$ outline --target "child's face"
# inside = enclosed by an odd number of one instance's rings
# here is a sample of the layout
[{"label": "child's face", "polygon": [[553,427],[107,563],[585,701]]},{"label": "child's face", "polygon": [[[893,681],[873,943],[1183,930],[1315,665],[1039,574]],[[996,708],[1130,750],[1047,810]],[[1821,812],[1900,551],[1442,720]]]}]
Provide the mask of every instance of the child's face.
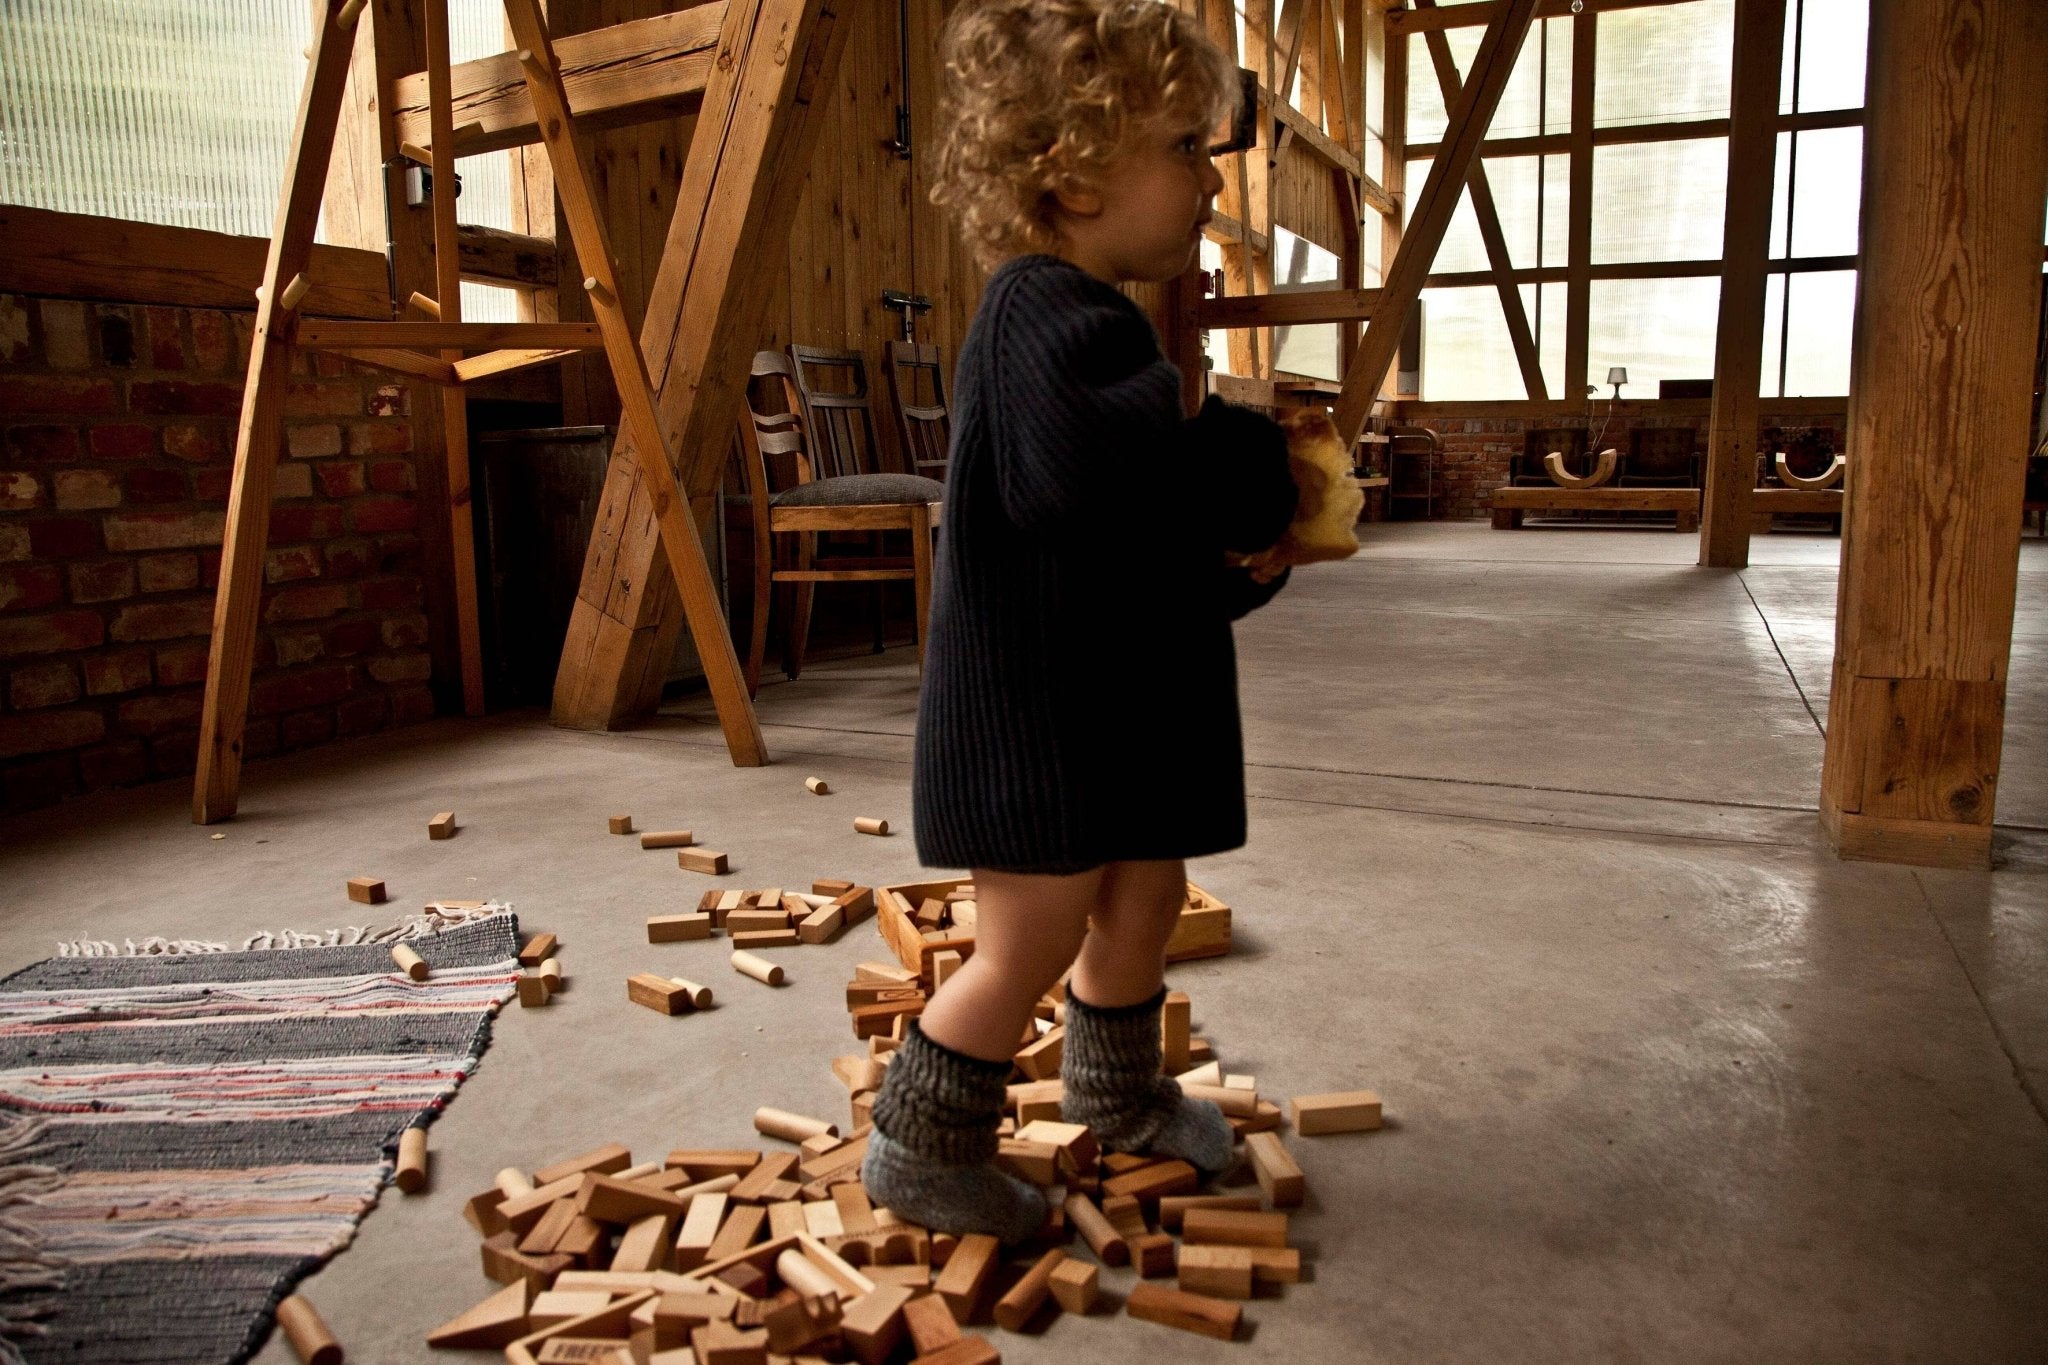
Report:
[{"label": "child's face", "polygon": [[1084,189],[1057,192],[1060,208],[1057,220],[1066,242],[1060,254],[1111,284],[1132,280],[1159,282],[1176,278],[1198,259],[1201,227],[1211,216],[1214,197],[1224,184],[1207,150],[1213,140],[1210,129],[1155,115],[1136,124],[1129,142],[1095,182]]}]

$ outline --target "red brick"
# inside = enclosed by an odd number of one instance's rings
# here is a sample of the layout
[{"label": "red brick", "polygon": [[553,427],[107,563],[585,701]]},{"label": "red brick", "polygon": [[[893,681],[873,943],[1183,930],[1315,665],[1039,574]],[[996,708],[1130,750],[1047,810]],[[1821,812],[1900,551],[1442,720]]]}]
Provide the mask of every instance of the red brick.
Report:
[{"label": "red brick", "polygon": [[421,568],[421,544],[418,537],[410,534],[384,535],[377,540],[380,572],[388,574],[419,573]]},{"label": "red brick", "polygon": [[327,542],[323,547],[326,573],[329,577],[354,578],[370,572],[377,565],[377,557],[369,542],[360,540]]},{"label": "red brick", "polygon": [[24,810],[53,805],[77,790],[76,764],[71,754],[61,753],[52,757],[27,760],[17,764],[0,765],[0,805],[9,810]]},{"label": "red brick", "polygon": [[148,742],[152,769],[155,775],[164,777],[189,775],[195,768],[198,743],[198,731],[194,729],[158,737]]},{"label": "red brick", "polygon": [[373,693],[368,695],[347,699],[336,707],[336,725],[338,734],[345,736],[365,734],[383,728],[387,722],[389,713],[389,698],[383,693]]},{"label": "red brick", "polygon": [[186,367],[182,325],[179,309],[152,307],[147,310],[151,363],[154,368],[161,370],[180,370]]},{"label": "red brick", "polygon": [[0,410],[12,414],[112,413],[118,409],[118,396],[112,380],[9,375],[0,377]]},{"label": "red brick", "polygon": [[16,366],[26,365],[32,359],[31,332],[28,312],[21,297],[9,294],[0,294],[0,363]]},{"label": "red brick", "polygon": [[266,559],[265,580],[272,583],[318,577],[321,572],[321,560],[318,550],[308,544],[269,551]]},{"label": "red brick", "polygon": [[134,649],[89,657],[83,662],[87,695],[97,696],[112,695],[138,690],[150,685],[152,676],[150,654],[146,649]]},{"label": "red brick", "polygon": [[437,714],[433,694],[429,687],[423,685],[395,688],[390,693],[393,711],[393,725],[413,724],[431,719]]},{"label": "red brick", "polygon": [[80,698],[80,687],[77,671],[69,661],[42,664],[16,669],[9,678],[8,695],[9,705],[17,712],[70,703]]},{"label": "red brick", "polygon": [[269,637],[276,666],[290,666],[317,661],[325,656],[325,648],[321,635],[315,631],[278,631]]},{"label": "red brick", "polygon": [[0,471],[0,511],[16,511],[34,509],[41,500],[43,492],[43,481],[35,475],[25,471]]},{"label": "red brick", "polygon": [[358,618],[333,624],[325,630],[326,653],[332,657],[346,657],[361,654],[377,646],[379,642],[379,623],[373,619]]},{"label": "red brick", "polygon": [[421,605],[422,592],[418,580],[407,578],[388,578],[366,581],[361,586],[361,606],[369,610],[387,610],[395,608],[416,608]]},{"label": "red brick", "polygon": [[301,379],[292,381],[287,392],[285,411],[290,416],[318,416],[322,415],[359,416],[365,412],[362,384],[352,379],[335,379],[327,380]]},{"label": "red brick", "polygon": [[104,521],[107,549],[115,551],[141,551],[221,544],[224,533],[225,515],[219,512],[189,513],[125,513],[108,515]]},{"label": "red brick", "polygon": [[57,470],[54,479],[55,506],[61,510],[95,510],[119,506],[121,499],[121,483],[112,471],[97,469]]},{"label": "red brick", "polygon": [[136,414],[226,417],[231,418],[239,415],[243,388],[239,385],[215,381],[154,380],[132,382],[129,387],[129,408]]},{"label": "red brick", "polygon": [[302,711],[282,717],[280,723],[280,748],[286,750],[301,748],[331,740],[335,733],[333,712],[325,708]]},{"label": "red brick", "polygon": [[368,411],[371,416],[384,417],[404,416],[409,412],[410,396],[404,385],[397,383],[385,383],[375,388],[369,396]]},{"label": "red brick", "polygon": [[119,703],[117,710],[117,724],[127,733],[149,737],[198,724],[202,707],[202,697],[196,690],[172,695],[157,695],[135,698]]},{"label": "red brick", "polygon": [[343,529],[342,508],[332,505],[272,507],[269,540],[272,544],[289,544],[331,539],[341,534]]},{"label": "red brick", "polygon": [[139,468],[128,471],[126,478],[127,493],[130,499],[140,504],[158,504],[184,501],[191,495],[188,479],[184,472],[174,469],[152,468]]},{"label": "red brick", "polygon": [[331,461],[321,463],[316,469],[322,493],[329,498],[345,498],[358,496],[367,490],[363,463],[355,461]]},{"label": "red brick", "polygon": [[354,455],[396,455],[410,453],[413,447],[410,425],[406,422],[362,422],[351,424],[349,434],[349,450]]},{"label": "red brick", "polygon": [[188,552],[142,556],[137,562],[139,590],[145,593],[184,590],[197,586],[199,566],[197,556]]},{"label": "red brick", "polygon": [[31,555],[31,543],[28,529],[25,525],[0,523],[0,563],[26,561]]},{"label": "red brick", "polygon": [[429,629],[427,619],[423,614],[412,613],[385,618],[381,624],[381,637],[385,646],[393,649],[416,648],[426,645]]},{"label": "red brick", "polygon": [[273,501],[307,498],[313,496],[313,481],[311,469],[307,465],[298,463],[285,463],[276,468],[273,477]]},{"label": "red brick", "polygon": [[155,656],[155,680],[157,685],[166,687],[187,685],[203,682],[209,670],[209,645],[188,645],[157,649]]},{"label": "red brick", "polygon": [[358,533],[369,533],[413,530],[417,523],[418,509],[416,503],[410,499],[373,497],[359,500],[352,507],[353,529]]},{"label": "red brick", "polygon": [[162,433],[164,450],[169,455],[193,463],[211,463],[227,460],[232,452],[230,437],[223,428],[175,424],[165,426]]},{"label": "red brick", "polygon": [[97,460],[125,460],[151,458],[157,453],[158,432],[154,427],[130,424],[99,424],[88,429],[88,441],[93,458]]},{"label": "red brick", "polygon": [[99,524],[92,520],[80,518],[36,520],[29,523],[32,552],[39,559],[68,558],[100,553],[102,548]]},{"label": "red brick", "polygon": [[133,596],[135,592],[134,564],[126,559],[69,565],[71,601],[81,605],[121,600]]},{"label": "red brick", "polygon": [[338,702],[354,690],[355,675],[353,667],[345,664],[332,663],[259,678],[250,691],[250,715],[275,715]]},{"label": "red brick", "polygon": [[342,453],[342,435],[340,426],[332,423],[320,424],[293,424],[285,429],[286,449],[292,458],[320,458],[337,456]]},{"label": "red brick", "polygon": [[86,323],[85,304],[77,300],[45,299],[40,304],[45,358],[54,369],[84,369],[91,365],[92,359]]},{"label": "red brick", "polygon": [[164,640],[210,635],[214,603],[208,598],[195,598],[184,601],[136,604],[120,608],[110,630],[111,639],[123,643]]},{"label": "red brick", "polygon": [[80,459],[80,443],[77,429],[66,426],[20,426],[8,428],[7,445],[12,460],[25,463],[43,463],[74,462]]},{"label": "red brick", "polygon": [[105,624],[98,611],[72,610],[34,617],[0,617],[0,658],[14,658],[40,654],[74,651],[101,644],[105,637]]},{"label": "red brick", "polygon": [[281,589],[272,596],[264,611],[264,620],[270,623],[320,619],[337,614],[350,606],[347,587],[331,584]]},{"label": "red brick", "polygon": [[413,464],[409,461],[399,460],[381,460],[371,464],[369,468],[369,483],[372,488],[381,492],[408,492],[416,489],[416,478]]},{"label": "red brick", "polygon": [[428,682],[431,678],[431,659],[424,652],[404,655],[374,657],[368,661],[369,672],[376,681],[387,684]]},{"label": "red brick", "polygon": [[63,601],[62,575],[55,565],[32,564],[17,568],[0,569],[0,611],[31,611]]},{"label": "red brick", "polygon": [[148,774],[147,750],[140,740],[128,740],[83,750],[76,756],[82,786],[89,791],[110,787],[132,785],[145,780]]},{"label": "red brick", "polygon": [[234,341],[227,314],[212,310],[194,309],[191,314],[191,322],[195,368],[216,374],[229,368],[235,361]]},{"label": "red brick", "polygon": [[104,719],[99,712],[88,710],[48,711],[16,716],[0,717],[0,759],[65,750],[97,743],[105,737],[106,729]]},{"label": "red brick", "polygon": [[195,500],[225,507],[232,488],[232,469],[215,466],[193,471],[192,482],[193,496]]}]

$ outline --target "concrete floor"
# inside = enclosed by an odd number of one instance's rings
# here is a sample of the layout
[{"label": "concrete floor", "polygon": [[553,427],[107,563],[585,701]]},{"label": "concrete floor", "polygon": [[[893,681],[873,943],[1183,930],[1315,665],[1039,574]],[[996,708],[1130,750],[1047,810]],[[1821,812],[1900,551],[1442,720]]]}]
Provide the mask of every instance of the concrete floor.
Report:
[{"label": "concrete floor", "polygon": [[[2000,871],[1963,875],[1837,861],[1814,818],[1838,542],[1783,533],[1758,541],[1742,574],[1693,569],[1694,541],[1668,532],[1374,526],[1358,559],[1312,571],[1240,630],[1252,797],[1252,842],[1193,874],[1237,908],[1237,953],[1173,971],[1222,1057],[1272,1095],[1371,1086],[1386,1096],[1386,1132],[1291,1141],[1313,1191],[1296,1227],[1312,1280],[1249,1306],[1251,1342],[1227,1345],[1110,1315],[996,1339],[1010,1362],[1121,1360],[1164,1347],[1184,1361],[2016,1360],[2048,1357],[2048,543],[2025,544],[2000,808]],[[684,824],[733,855],[737,885],[906,878],[915,868],[910,840],[855,836],[854,813],[905,821],[916,675],[900,650],[818,666],[760,699],[775,766],[733,770],[696,704],[630,735],[555,732],[536,713],[439,723],[254,765],[225,841],[187,824],[180,784],[107,795],[0,823],[1,967],[26,965],[66,937],[207,936],[366,921],[340,894],[347,875],[382,875],[401,905],[435,896],[501,896],[562,938],[573,989],[548,1011],[507,1013],[481,1069],[434,1130],[436,1183],[424,1198],[389,1193],[346,1252],[306,1285],[359,1363],[433,1359],[420,1338],[487,1290],[459,1204],[504,1164],[532,1165],[612,1139],[650,1157],[677,1145],[740,1145],[758,1103],[841,1117],[844,1097],[825,1062],[852,1045],[837,995],[854,962],[882,952],[866,926],[828,947],[784,951],[793,984],[774,994],[729,972],[716,944],[645,945],[641,919],[692,902],[707,882],[605,833],[604,816],[630,809],[644,828]],[[618,979],[649,967],[712,981],[721,1007],[672,1021],[627,1004]],[[429,843],[420,825],[452,806],[465,827],[453,842]],[[829,799],[803,791],[812,772],[833,781]],[[293,1359],[273,1340],[261,1365]]]}]

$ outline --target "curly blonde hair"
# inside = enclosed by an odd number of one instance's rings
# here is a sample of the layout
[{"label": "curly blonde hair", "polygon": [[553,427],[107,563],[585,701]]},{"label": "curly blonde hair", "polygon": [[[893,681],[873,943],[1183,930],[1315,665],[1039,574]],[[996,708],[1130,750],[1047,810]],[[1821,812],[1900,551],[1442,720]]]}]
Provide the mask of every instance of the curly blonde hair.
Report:
[{"label": "curly blonde hair", "polygon": [[986,271],[1013,255],[1051,251],[1060,244],[1054,189],[1082,187],[1115,157],[1138,122],[1158,114],[1207,130],[1236,108],[1241,94],[1237,69],[1187,14],[1162,0],[962,0],[941,34],[943,133],[930,201],[951,211],[968,246]]}]

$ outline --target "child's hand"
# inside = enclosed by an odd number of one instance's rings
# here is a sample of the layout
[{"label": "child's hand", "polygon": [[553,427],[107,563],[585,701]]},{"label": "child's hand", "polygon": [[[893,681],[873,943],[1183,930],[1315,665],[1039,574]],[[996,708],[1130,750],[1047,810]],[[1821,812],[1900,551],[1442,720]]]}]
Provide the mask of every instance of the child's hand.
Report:
[{"label": "child's hand", "polygon": [[1296,514],[1278,544],[1250,556],[1231,556],[1232,562],[1246,566],[1255,582],[1268,583],[1291,566],[1344,558],[1357,552],[1355,525],[1363,506],[1363,494],[1351,476],[1351,466],[1328,413],[1319,407],[1286,411],[1278,421],[1287,434],[1290,471],[1299,491]]}]

